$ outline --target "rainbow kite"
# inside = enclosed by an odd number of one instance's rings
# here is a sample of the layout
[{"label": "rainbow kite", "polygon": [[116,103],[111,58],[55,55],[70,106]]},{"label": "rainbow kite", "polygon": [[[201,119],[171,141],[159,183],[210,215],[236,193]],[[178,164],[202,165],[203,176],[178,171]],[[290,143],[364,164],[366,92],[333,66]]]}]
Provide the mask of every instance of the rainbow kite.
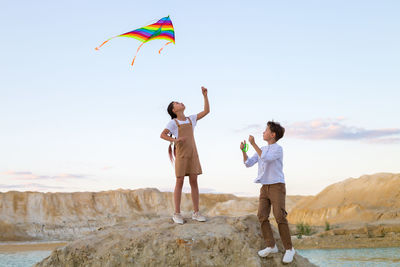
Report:
[{"label": "rainbow kite", "polygon": [[149,41],[156,39],[163,39],[169,41],[159,50],[159,54],[167,44],[175,43],[175,37],[174,30],[172,22],[168,16],[163,18],[159,20],[155,23],[135,30],[113,37],[112,37],[105,41],[99,46],[95,48],[97,50],[110,40],[117,37],[128,37],[136,39],[142,42],[138,48],[134,58],[131,64],[133,66],[135,60],[138,52],[143,44]]}]

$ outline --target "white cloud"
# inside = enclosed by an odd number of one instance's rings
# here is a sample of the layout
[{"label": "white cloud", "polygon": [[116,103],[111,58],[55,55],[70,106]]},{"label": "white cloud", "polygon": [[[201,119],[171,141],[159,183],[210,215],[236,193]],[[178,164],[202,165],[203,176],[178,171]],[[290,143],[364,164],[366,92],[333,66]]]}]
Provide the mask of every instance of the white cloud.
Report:
[{"label": "white cloud", "polygon": [[[266,126],[266,124],[263,126],[262,125],[258,124],[249,124],[239,129],[235,129],[234,131],[236,132],[240,132],[249,131],[255,129],[260,129],[262,128],[262,129],[261,131],[265,130],[264,129]],[[262,127],[264,127],[263,129]]]},{"label": "white cloud", "polygon": [[103,170],[106,171],[104,170],[109,170],[113,168],[112,166],[105,166],[100,169]]},{"label": "white cloud", "polygon": [[[384,144],[389,144],[400,143],[400,128],[365,129],[361,127],[346,125],[342,122],[345,120],[342,116],[337,118],[323,118],[306,121],[296,122],[286,125],[281,125],[285,127],[285,137],[294,138],[298,138],[310,140],[361,140],[369,143]],[[260,124],[250,124],[234,131],[241,132],[254,129],[258,129],[261,133],[266,125]]]},{"label": "white cloud", "polygon": [[51,179],[55,180],[76,179],[84,179],[89,177],[88,175],[80,174],[63,173],[56,175],[43,175],[33,174],[32,172],[26,171],[6,171],[4,172],[0,172],[0,177],[3,176],[7,176],[11,179],[16,180],[46,180]]},{"label": "white cloud", "polygon": [[400,136],[400,128],[367,129],[361,127],[345,125],[342,121],[344,120],[343,118],[329,119],[317,119],[308,121],[298,122],[290,124],[286,127],[286,136],[290,137],[314,140],[324,140],[328,139],[337,140],[361,140],[376,143],[398,143],[400,139],[399,137],[393,138],[384,138],[390,136]]},{"label": "white cloud", "polygon": [[9,185],[5,184],[0,184],[0,190],[32,190],[36,191],[41,190],[63,190],[67,188],[60,186],[49,186],[36,183],[29,183],[27,184],[13,184]]}]

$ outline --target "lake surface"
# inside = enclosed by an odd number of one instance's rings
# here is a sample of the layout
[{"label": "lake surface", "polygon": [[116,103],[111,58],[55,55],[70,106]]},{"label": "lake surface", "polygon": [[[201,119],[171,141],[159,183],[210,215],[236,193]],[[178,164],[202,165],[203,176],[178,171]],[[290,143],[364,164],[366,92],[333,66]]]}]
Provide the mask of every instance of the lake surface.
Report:
[{"label": "lake surface", "polygon": [[30,251],[26,252],[6,253],[0,253],[0,267],[24,267],[31,266],[38,262],[39,262],[51,254],[51,251]]},{"label": "lake surface", "polygon": [[377,266],[381,267],[392,266],[400,266],[400,248],[371,248],[349,249],[320,249],[302,250],[298,250],[299,254],[309,259],[313,263],[322,267],[350,267]]},{"label": "lake surface", "polygon": [[[301,255],[308,258],[313,263],[322,267],[350,267],[377,266],[381,267],[392,266],[400,266],[400,248],[365,248],[361,249],[326,249],[298,250],[297,252]],[[22,267],[31,266],[45,258],[51,254],[51,251],[29,251],[27,252],[5,253],[0,253],[0,267]]]}]

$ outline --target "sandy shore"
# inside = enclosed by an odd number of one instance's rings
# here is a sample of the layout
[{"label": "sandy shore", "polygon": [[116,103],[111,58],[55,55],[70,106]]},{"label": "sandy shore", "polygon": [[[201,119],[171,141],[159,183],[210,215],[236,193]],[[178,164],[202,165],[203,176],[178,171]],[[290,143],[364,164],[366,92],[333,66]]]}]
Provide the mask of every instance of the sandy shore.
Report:
[{"label": "sandy shore", "polygon": [[27,243],[19,242],[3,242],[5,243],[0,243],[0,253],[25,252],[23,251],[51,251],[57,248],[65,246],[68,243],[64,242],[52,242],[48,243],[40,242],[31,242]]}]

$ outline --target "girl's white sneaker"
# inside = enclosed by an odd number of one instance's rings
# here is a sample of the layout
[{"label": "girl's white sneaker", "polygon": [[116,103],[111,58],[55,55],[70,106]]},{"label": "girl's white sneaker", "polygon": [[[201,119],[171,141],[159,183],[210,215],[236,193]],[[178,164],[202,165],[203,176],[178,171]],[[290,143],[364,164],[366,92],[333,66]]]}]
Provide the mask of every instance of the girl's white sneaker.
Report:
[{"label": "girl's white sneaker", "polygon": [[288,250],[286,250],[286,251],[283,258],[283,263],[291,263],[293,260],[295,254],[295,250],[292,246],[292,249]]},{"label": "girl's white sneaker", "polygon": [[174,213],[173,217],[172,218],[175,223],[180,224],[184,224],[184,220],[181,214],[179,213]]},{"label": "girl's white sneaker", "polygon": [[206,221],[206,217],[202,216],[199,212],[193,212],[192,215],[192,219],[200,222],[204,222]]},{"label": "girl's white sneaker", "polygon": [[276,245],[276,243],[274,247],[266,247],[265,249],[258,251],[258,255],[261,257],[266,257],[272,253],[278,253],[278,249]]}]

